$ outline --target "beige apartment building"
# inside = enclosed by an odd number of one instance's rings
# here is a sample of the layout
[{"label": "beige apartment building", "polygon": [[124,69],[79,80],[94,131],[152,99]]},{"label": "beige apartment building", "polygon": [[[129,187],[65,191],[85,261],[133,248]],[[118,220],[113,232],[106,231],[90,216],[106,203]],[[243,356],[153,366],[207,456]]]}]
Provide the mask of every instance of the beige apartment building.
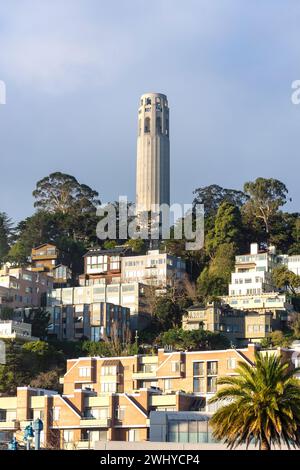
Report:
[{"label": "beige apartment building", "polygon": [[98,357],[84,357],[67,361],[67,371],[62,379],[63,391],[61,395],[54,392],[24,387],[18,388],[16,397],[0,397],[0,440],[8,439],[14,434],[22,441],[24,427],[32,420],[38,417],[45,423],[41,442],[44,447],[72,449],[93,448],[96,441],[141,441],[149,439],[150,413],[154,411],[171,412],[178,411],[212,413],[215,409],[215,405],[209,405],[208,401],[218,389],[217,380],[220,376],[234,374],[238,361],[244,361],[252,365],[254,360],[255,345],[250,345],[246,348],[211,351],[175,352],[159,350],[157,355],[152,356],[140,355],[125,357],[102,358]]},{"label": "beige apartment building", "polygon": [[202,328],[209,331],[219,333],[225,336],[236,345],[240,346],[255,341],[260,341],[264,338],[268,337],[273,331],[281,329],[286,326],[287,320],[286,312],[264,309],[260,311],[235,309],[222,302],[212,302],[205,305],[195,305],[187,309],[182,319],[182,328],[185,330],[193,330]]},{"label": "beige apartment building", "polygon": [[183,281],[186,275],[186,267],[185,263],[181,258],[170,255],[166,253],[160,253],[159,250],[149,250],[146,255],[128,256],[124,256],[121,260],[121,281],[124,282],[138,282],[137,281],[154,286],[163,288],[167,286],[171,286],[179,282]]},{"label": "beige apartment building", "polygon": [[1,305],[13,308],[32,307],[38,307],[46,304],[47,296],[52,291],[53,283],[52,279],[45,273],[34,272],[26,268],[16,267],[12,267],[5,265],[0,271],[0,290]]}]

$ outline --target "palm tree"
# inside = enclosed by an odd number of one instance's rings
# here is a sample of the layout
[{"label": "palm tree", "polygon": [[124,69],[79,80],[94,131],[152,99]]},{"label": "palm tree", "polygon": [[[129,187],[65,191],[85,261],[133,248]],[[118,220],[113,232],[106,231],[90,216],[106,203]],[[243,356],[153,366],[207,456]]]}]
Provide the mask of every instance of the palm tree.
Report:
[{"label": "palm tree", "polygon": [[215,438],[222,440],[232,449],[242,444],[246,444],[247,448],[250,442],[258,444],[260,450],[270,450],[272,444],[280,447],[283,442],[289,447],[300,447],[300,382],[293,376],[299,369],[291,369],[290,364],[282,362],[279,356],[273,355],[263,355],[256,353],[254,366],[244,362],[239,362],[235,372],[239,375],[233,376],[226,376],[219,379],[218,384],[223,385],[209,402],[212,403],[219,402],[220,407],[213,416],[210,422],[213,429],[213,434]]}]

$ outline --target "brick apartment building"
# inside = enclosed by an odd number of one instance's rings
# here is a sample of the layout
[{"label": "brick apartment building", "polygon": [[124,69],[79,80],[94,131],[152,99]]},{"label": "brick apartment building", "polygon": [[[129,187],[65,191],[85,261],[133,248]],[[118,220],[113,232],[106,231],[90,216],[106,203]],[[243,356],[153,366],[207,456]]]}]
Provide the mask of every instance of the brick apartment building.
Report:
[{"label": "brick apartment building", "polygon": [[[219,376],[235,374],[235,368],[239,360],[253,365],[255,346],[250,344],[247,348],[216,351],[171,352],[159,350],[157,355],[151,356],[141,355],[109,358],[89,357],[68,360],[66,373],[62,380],[63,394],[26,387],[18,388],[16,397],[0,397],[0,440],[8,439],[15,433],[18,439],[22,439],[24,428],[30,421],[39,417],[45,423],[42,438],[42,445],[49,448],[76,449],[93,448],[96,441],[143,441],[149,439],[150,413],[154,411],[169,412],[196,412],[200,415],[212,413],[215,409],[215,405],[209,405],[208,400],[218,390],[217,380]],[[293,350],[277,350],[272,352],[288,358]]]}]

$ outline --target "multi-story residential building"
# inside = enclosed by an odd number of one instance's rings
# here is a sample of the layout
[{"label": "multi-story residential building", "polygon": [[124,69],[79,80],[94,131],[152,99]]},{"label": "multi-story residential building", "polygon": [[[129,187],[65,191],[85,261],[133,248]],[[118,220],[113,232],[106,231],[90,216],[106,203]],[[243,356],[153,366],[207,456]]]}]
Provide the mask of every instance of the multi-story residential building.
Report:
[{"label": "multi-story residential building", "polygon": [[125,307],[130,309],[131,329],[142,328],[149,322],[149,309],[148,304],[149,286],[136,282],[131,283],[117,283],[105,284],[103,283],[69,288],[53,289],[48,298],[48,306],[70,305],[71,306],[75,305],[92,304],[101,302],[105,302]]},{"label": "multi-story residential building", "polygon": [[260,341],[270,335],[272,331],[281,329],[285,327],[287,322],[287,317],[285,312],[282,313],[265,310],[261,312],[252,311],[251,309],[248,311],[235,309],[221,302],[211,302],[204,306],[198,305],[188,308],[182,320],[182,329],[187,330],[202,329],[220,333],[228,338],[231,342],[240,346],[254,341]]},{"label": "multi-story residential building", "polygon": [[44,273],[33,272],[30,269],[10,267],[6,264],[0,271],[0,288],[5,288],[4,297],[0,296],[4,301],[3,306],[8,306],[12,308],[25,307],[38,307],[46,304],[47,295],[52,291],[53,283],[52,279]]},{"label": "multi-story residential building", "polygon": [[183,281],[186,275],[186,267],[185,263],[181,258],[170,255],[166,253],[160,253],[159,250],[150,250],[146,255],[126,256],[121,259],[121,282],[142,282],[145,284],[161,287],[169,286],[179,281]]},{"label": "multi-story residential building", "polygon": [[31,255],[31,270],[39,272],[52,272],[53,268],[58,264],[59,255],[60,257],[59,251],[56,246],[50,243],[46,243],[41,245],[37,247],[32,248]]},{"label": "multi-story residential building", "polygon": [[79,282],[81,286],[103,283],[107,284],[112,283],[120,283],[121,279],[121,258],[127,254],[131,253],[131,249],[126,247],[117,247],[109,250],[107,250],[100,248],[91,248],[84,256],[84,274],[79,277]]},{"label": "multi-story residential building", "polygon": [[288,314],[293,312],[293,306],[289,298],[283,293],[273,292],[271,293],[263,293],[259,295],[249,295],[245,296],[241,295],[231,296],[224,296],[222,299],[225,303],[236,309],[247,311],[254,311],[258,313],[267,313],[271,312],[275,317],[279,314],[283,320],[287,320]]},{"label": "multi-story residential building", "polygon": [[23,342],[34,341],[39,339],[32,336],[32,325],[28,323],[20,322],[12,320],[0,320],[0,339],[8,339],[15,340]]},{"label": "multi-story residential building", "polygon": [[61,258],[61,254],[55,245],[49,243],[38,246],[32,249],[31,256],[31,265],[30,269],[35,272],[40,272],[48,273],[53,279],[53,283],[54,287],[62,287],[66,286],[70,284],[72,278],[72,274],[71,269],[67,266],[60,263]]},{"label": "multi-story residential building", "polygon": [[67,340],[72,341],[87,338],[93,341],[99,341],[105,339],[119,338],[121,340],[129,339],[130,333],[130,311],[128,308],[105,302],[98,302],[98,303],[67,305],[61,305],[47,308],[51,315],[50,323],[48,329],[48,334],[55,337],[60,340]]},{"label": "multi-story residential building", "polygon": [[[188,438],[200,442],[203,438],[203,431],[208,435],[207,424],[203,430],[198,421],[206,421],[217,406],[208,404],[208,400],[218,389],[217,379],[221,376],[237,374],[235,369],[239,360],[252,365],[255,358],[256,345],[250,345],[246,348],[216,351],[168,352],[161,350],[154,356],[141,355],[109,358],[85,357],[67,361],[67,370],[63,378],[63,394],[24,387],[18,388],[16,397],[0,397],[0,432],[7,432],[7,438],[15,433],[21,441],[25,426],[33,419],[39,417],[44,423],[42,445],[49,448],[53,447],[68,449],[93,448],[96,441],[142,441],[150,438],[151,412],[171,413],[178,412],[186,412],[185,421],[190,421],[194,413],[198,412],[197,425],[197,432]],[[179,422],[176,429],[174,425],[164,440],[177,441]],[[273,350],[272,354],[279,354],[285,359],[290,359],[294,350]],[[182,415],[178,414],[177,421],[182,420]],[[157,435],[158,428],[151,433]],[[176,421],[176,414],[171,417]]]},{"label": "multi-story residential building", "polygon": [[129,247],[117,247],[110,250],[104,250],[100,248],[95,248],[88,251],[84,257],[84,274],[80,276],[80,285],[90,285],[98,283],[127,283],[138,282],[159,287],[166,287],[184,279],[186,272],[185,262],[180,258],[164,253],[160,253],[159,250],[150,250],[144,255],[134,255]]},{"label": "multi-story residential building", "polygon": [[259,250],[257,243],[252,243],[250,252],[249,254],[236,256],[235,261],[235,270],[232,274],[229,286],[229,296],[244,295],[251,295],[260,294],[266,292],[272,292],[276,290],[272,281],[272,271],[278,264],[278,259],[273,246],[268,250]]}]

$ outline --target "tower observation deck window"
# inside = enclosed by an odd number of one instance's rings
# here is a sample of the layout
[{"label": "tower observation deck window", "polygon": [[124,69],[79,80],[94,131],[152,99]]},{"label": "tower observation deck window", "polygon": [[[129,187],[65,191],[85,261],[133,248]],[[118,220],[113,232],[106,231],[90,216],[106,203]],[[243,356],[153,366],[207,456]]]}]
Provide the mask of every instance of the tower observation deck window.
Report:
[{"label": "tower observation deck window", "polygon": [[146,118],[145,119],[144,132],[146,133],[150,133],[150,118],[148,117]]},{"label": "tower observation deck window", "polygon": [[144,104],[148,105],[151,105],[151,98],[147,97],[149,98],[146,98],[146,103]]},{"label": "tower observation deck window", "polygon": [[162,121],[160,116],[157,116],[156,119],[156,129],[157,133],[161,134],[162,132]]}]

